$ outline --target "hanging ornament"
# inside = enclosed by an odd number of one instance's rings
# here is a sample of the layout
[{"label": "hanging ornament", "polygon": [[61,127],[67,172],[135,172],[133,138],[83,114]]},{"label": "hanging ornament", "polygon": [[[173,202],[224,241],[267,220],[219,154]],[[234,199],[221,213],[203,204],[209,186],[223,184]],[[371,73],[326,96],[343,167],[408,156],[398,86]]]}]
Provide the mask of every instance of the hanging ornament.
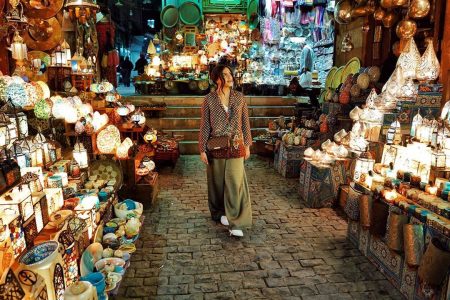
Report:
[{"label": "hanging ornament", "polygon": [[401,39],[408,39],[412,38],[415,34],[417,30],[417,26],[416,22],[407,18],[398,23],[396,28],[396,32],[397,36]]},{"label": "hanging ornament", "polygon": [[390,11],[386,13],[382,20],[383,25],[385,28],[389,28],[393,26],[397,21],[398,20],[398,16],[394,11]]},{"label": "hanging ornament", "polygon": [[417,78],[420,81],[433,81],[437,79],[439,75],[440,70],[440,66],[439,61],[434,50],[434,46],[431,38],[428,42],[427,47],[423,55],[420,59],[416,72]]},{"label": "hanging ornament", "polygon": [[379,7],[375,10],[374,15],[375,20],[379,21],[383,21],[382,20],[384,17],[386,13],[381,7]]},{"label": "hanging ornament", "polygon": [[416,19],[420,19],[426,17],[428,14],[430,10],[430,2],[427,0],[413,0],[409,8],[409,12],[408,15],[412,18]]},{"label": "hanging ornament", "polygon": [[352,21],[352,17],[351,13],[352,9],[352,5],[350,1],[348,0],[340,0],[336,5],[334,9],[334,16],[336,21],[340,24],[347,24],[351,22]]}]

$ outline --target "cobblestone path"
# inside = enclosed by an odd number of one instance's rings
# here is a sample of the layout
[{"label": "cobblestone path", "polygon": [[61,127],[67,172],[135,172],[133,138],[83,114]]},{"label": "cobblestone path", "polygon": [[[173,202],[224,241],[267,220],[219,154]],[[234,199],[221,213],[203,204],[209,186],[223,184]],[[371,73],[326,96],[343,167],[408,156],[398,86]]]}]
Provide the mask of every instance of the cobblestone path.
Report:
[{"label": "cobblestone path", "polygon": [[246,162],[253,209],[253,227],[242,239],[230,237],[226,228],[210,219],[207,203],[206,178],[204,167],[197,156],[182,156],[173,171],[164,170],[160,176],[160,191],[157,202],[151,210],[146,212],[145,226],[137,243],[137,250],[132,256],[132,262],[122,282],[117,299],[356,299],[402,299],[401,295],[369,261],[345,239],[347,225],[342,213],[331,209],[307,209],[299,202],[296,190],[297,180],[283,178],[272,169],[267,160],[255,157]]}]

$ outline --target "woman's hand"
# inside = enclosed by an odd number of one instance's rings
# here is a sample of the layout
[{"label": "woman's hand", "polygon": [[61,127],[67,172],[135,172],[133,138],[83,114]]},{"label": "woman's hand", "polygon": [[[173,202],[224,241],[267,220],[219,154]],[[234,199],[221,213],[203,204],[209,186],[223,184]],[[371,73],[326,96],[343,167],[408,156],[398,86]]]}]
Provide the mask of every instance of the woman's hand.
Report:
[{"label": "woman's hand", "polygon": [[250,147],[246,146],[245,149],[245,154],[244,159],[247,160],[250,156]]},{"label": "woman's hand", "polygon": [[208,159],[206,153],[206,152],[201,152],[200,154],[202,162],[207,165],[210,163],[208,163]]}]

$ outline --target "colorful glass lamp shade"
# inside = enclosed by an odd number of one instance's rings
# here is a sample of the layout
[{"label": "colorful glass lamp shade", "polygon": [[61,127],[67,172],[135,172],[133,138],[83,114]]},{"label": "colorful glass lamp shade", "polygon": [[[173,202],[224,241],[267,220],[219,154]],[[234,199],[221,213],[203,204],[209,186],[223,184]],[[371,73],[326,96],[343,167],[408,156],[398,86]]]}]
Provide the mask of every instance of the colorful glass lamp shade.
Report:
[{"label": "colorful glass lamp shade", "polygon": [[133,145],[133,143],[131,139],[127,137],[117,149],[116,152],[116,156],[120,159],[127,159],[129,150]]},{"label": "colorful glass lamp shade", "polygon": [[51,117],[52,111],[52,102],[48,99],[41,99],[35,104],[34,111],[36,118],[40,119],[47,120]]},{"label": "colorful glass lamp shade", "polygon": [[99,132],[97,139],[97,147],[100,152],[100,153],[107,154],[111,154],[115,153],[116,148],[120,145],[121,142],[120,137],[120,131],[113,125],[108,125],[106,128]]},{"label": "colorful glass lamp shade", "polygon": [[9,99],[14,106],[18,107],[22,107],[26,106],[28,102],[28,98],[27,93],[23,84],[13,83],[7,87],[6,94],[7,99]]}]

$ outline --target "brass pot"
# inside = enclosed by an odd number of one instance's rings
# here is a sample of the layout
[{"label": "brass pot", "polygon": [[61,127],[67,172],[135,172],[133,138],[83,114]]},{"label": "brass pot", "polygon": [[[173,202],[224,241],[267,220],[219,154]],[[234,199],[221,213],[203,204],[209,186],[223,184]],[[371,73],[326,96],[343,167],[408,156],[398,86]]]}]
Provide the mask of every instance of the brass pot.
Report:
[{"label": "brass pot", "polygon": [[409,11],[409,15],[411,18],[418,19],[423,18],[428,15],[428,14],[430,10],[430,2],[427,0],[413,0],[410,6]]},{"label": "brass pot", "polygon": [[336,4],[334,12],[334,16],[336,21],[340,24],[347,24],[351,22],[352,20],[352,15],[351,13],[352,9],[352,5],[350,1],[348,0],[341,0]]},{"label": "brass pot", "polygon": [[351,13],[351,17],[354,18],[362,17],[366,16],[370,14],[369,7],[367,6],[362,6],[360,7],[356,7],[352,9]]},{"label": "brass pot", "polygon": [[382,22],[384,27],[389,28],[391,27],[397,22],[398,18],[397,14],[396,14],[392,11],[390,11],[383,17]]},{"label": "brass pot", "polygon": [[381,7],[379,7],[375,10],[374,15],[375,20],[380,21],[382,20],[386,13]]},{"label": "brass pot", "polygon": [[415,34],[417,30],[417,25],[415,21],[406,19],[401,21],[397,24],[396,31],[397,36],[401,39],[408,39],[412,38]]}]

